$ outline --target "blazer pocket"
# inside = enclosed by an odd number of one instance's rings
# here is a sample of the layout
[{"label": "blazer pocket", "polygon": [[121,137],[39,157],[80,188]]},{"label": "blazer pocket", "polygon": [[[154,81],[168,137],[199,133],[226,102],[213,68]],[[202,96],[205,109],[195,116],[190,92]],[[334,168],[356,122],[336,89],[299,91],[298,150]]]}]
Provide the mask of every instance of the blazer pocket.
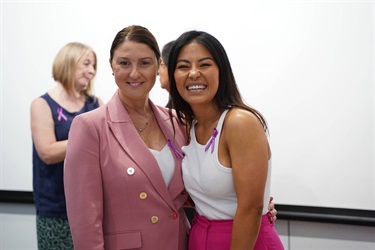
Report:
[{"label": "blazer pocket", "polygon": [[104,236],[105,248],[106,250],[110,250],[115,249],[113,250],[120,249],[134,249],[141,248],[142,246],[141,237],[141,233],[139,232],[126,232],[122,233],[112,234],[106,235]]}]

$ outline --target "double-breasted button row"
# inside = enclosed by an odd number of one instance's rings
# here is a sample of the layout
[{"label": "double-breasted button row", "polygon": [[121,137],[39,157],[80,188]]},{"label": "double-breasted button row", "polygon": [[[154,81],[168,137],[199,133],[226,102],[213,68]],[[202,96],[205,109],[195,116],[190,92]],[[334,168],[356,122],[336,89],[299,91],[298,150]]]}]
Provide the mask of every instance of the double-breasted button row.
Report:
[{"label": "double-breasted button row", "polygon": [[[150,219],[152,224],[154,224],[158,223],[159,219],[158,216],[151,216],[151,217]],[[142,200],[146,199],[148,195],[147,194],[146,192],[142,192],[139,194],[139,198]]]},{"label": "double-breasted button row", "polygon": [[[158,216],[152,216],[150,219],[152,224],[154,224],[158,223],[159,219]],[[139,198],[142,200],[145,200],[147,197],[148,196],[146,192],[142,192],[139,194]]]},{"label": "double-breasted button row", "polygon": [[[151,223],[155,224],[158,223],[159,220],[158,216],[152,216],[151,219]],[[171,214],[171,218],[174,220],[178,219],[178,215],[179,216],[177,212],[174,212]]]},{"label": "double-breasted button row", "polygon": [[[158,223],[159,219],[159,217],[154,215],[153,217],[152,215],[150,219],[152,224],[154,224]],[[141,192],[140,194],[139,192],[139,197],[141,200],[145,200],[148,196],[149,195],[145,192]],[[135,173],[135,169],[131,167],[126,170],[128,175],[133,175]],[[171,215],[171,218],[174,220],[178,219],[178,214],[177,212],[173,212]],[[185,190],[180,193],[182,194],[186,194],[186,192]]]}]

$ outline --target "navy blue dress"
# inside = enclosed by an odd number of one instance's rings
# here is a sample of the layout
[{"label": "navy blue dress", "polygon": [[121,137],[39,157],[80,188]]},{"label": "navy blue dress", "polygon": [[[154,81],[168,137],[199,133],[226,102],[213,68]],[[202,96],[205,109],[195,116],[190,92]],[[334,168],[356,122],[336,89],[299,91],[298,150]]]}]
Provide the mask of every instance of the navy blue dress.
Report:
[{"label": "navy blue dress", "polygon": [[[37,216],[49,218],[67,218],[64,188],[63,181],[63,173],[64,161],[55,164],[47,165],[40,159],[33,143],[33,193]],[[54,122],[56,139],[58,141],[67,140],[72,121],[77,115],[90,111],[99,107],[98,99],[93,97],[87,97],[84,106],[80,111],[72,113],[63,108],[46,93],[40,97],[46,100],[51,109]]]}]

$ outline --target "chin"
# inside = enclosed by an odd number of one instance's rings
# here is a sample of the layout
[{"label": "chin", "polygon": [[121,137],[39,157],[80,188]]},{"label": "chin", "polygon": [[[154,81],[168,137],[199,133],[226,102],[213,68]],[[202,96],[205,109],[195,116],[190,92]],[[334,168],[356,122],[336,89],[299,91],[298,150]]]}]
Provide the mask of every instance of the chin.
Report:
[{"label": "chin", "polygon": [[82,90],[82,91],[87,89],[88,87],[88,83],[84,83],[86,84],[80,84],[79,88]]}]

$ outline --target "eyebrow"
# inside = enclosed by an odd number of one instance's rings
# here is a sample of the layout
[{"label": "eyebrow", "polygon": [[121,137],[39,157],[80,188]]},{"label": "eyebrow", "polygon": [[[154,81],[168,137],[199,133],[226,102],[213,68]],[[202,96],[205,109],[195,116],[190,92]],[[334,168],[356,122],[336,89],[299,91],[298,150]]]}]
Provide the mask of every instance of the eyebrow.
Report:
[{"label": "eyebrow", "polygon": [[151,57],[146,57],[138,59],[141,60],[147,60],[148,59],[153,60],[155,58]]},{"label": "eyebrow", "polygon": [[[147,60],[148,59],[153,60],[153,58],[151,57],[143,57],[136,60]],[[126,57],[118,57],[118,59],[123,59],[130,60],[130,58]]]},{"label": "eyebrow", "polygon": [[[198,62],[201,62],[205,60],[209,60],[216,61],[211,57],[204,57],[200,59],[199,58]],[[177,61],[177,63],[180,62],[184,62],[189,63],[190,61],[186,59],[181,59]]]}]

